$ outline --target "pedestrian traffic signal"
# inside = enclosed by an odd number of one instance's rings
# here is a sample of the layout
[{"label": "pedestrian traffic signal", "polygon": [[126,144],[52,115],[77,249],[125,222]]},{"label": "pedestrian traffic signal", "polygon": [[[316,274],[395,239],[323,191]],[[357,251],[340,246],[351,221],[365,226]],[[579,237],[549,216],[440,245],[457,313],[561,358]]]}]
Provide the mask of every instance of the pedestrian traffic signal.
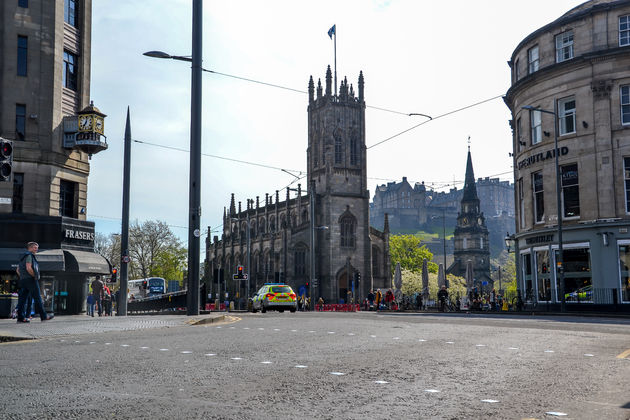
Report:
[{"label": "pedestrian traffic signal", "polygon": [[1,138],[0,139],[0,182],[7,181],[7,182],[11,180],[12,167],[13,157],[13,146],[11,141]]},{"label": "pedestrian traffic signal", "polygon": [[115,267],[113,270],[112,268],[111,282],[114,283],[117,281],[117,277],[118,271]]},{"label": "pedestrian traffic signal", "polygon": [[238,267],[237,265],[237,278],[240,279],[244,279],[243,266],[239,265]]}]

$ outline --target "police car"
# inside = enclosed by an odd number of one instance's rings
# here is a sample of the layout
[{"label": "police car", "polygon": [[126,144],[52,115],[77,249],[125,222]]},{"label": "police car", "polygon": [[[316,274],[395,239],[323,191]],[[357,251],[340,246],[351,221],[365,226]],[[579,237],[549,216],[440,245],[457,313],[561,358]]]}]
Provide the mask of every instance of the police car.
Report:
[{"label": "police car", "polygon": [[251,308],[254,313],[260,310],[263,314],[268,310],[277,310],[283,313],[285,309],[295,312],[297,308],[297,302],[296,295],[290,286],[282,283],[267,283],[252,297]]}]

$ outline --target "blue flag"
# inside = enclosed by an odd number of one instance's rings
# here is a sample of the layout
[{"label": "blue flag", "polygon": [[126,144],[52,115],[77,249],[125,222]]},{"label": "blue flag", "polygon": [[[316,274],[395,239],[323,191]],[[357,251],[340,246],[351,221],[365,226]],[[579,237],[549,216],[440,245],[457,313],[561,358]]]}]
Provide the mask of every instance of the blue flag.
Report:
[{"label": "blue flag", "polygon": [[332,39],[332,35],[336,34],[336,24],[335,24],[329,29],[328,34],[331,39]]}]

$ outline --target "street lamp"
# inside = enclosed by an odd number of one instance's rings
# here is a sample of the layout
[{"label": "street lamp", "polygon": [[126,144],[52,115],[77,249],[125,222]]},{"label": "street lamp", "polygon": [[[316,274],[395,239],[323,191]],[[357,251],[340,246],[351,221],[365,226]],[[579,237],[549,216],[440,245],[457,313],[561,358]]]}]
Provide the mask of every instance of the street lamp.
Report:
[{"label": "street lamp", "polygon": [[556,272],[559,275],[560,285],[559,284],[561,299],[561,312],[566,312],[565,287],[563,260],[562,218],[561,193],[561,180],[559,162],[558,135],[558,126],[557,103],[554,99],[554,111],[551,111],[531,106],[523,106],[522,109],[533,111],[537,111],[553,115],[554,121],[554,145],[556,181],[557,220],[558,219],[557,229],[558,233],[558,258],[556,262],[557,267]]},{"label": "street lamp", "polygon": [[150,57],[171,59],[192,62],[191,89],[191,114],[189,202],[188,253],[188,282],[187,305],[187,315],[192,316],[199,315],[200,238],[201,234],[200,228],[201,206],[200,202],[201,180],[201,140],[202,76],[202,8],[203,0],[193,0],[192,27],[192,57],[175,56],[159,51],[151,51],[143,54]]}]

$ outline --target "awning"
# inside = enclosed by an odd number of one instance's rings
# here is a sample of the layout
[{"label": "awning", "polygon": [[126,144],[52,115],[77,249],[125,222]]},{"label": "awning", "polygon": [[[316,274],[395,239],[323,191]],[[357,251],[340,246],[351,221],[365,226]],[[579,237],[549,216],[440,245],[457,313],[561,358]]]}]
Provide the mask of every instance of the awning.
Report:
[{"label": "awning", "polygon": [[103,257],[97,253],[74,250],[62,250],[65,255],[66,267],[66,272],[92,273],[93,274],[111,274],[111,268],[109,262]]},{"label": "awning", "polygon": [[[40,272],[60,271],[64,271],[65,267],[63,250],[59,249],[40,251],[36,255],[39,266]],[[14,271],[18,267],[19,261],[26,252],[26,249],[22,248],[0,248],[0,271]]]}]

